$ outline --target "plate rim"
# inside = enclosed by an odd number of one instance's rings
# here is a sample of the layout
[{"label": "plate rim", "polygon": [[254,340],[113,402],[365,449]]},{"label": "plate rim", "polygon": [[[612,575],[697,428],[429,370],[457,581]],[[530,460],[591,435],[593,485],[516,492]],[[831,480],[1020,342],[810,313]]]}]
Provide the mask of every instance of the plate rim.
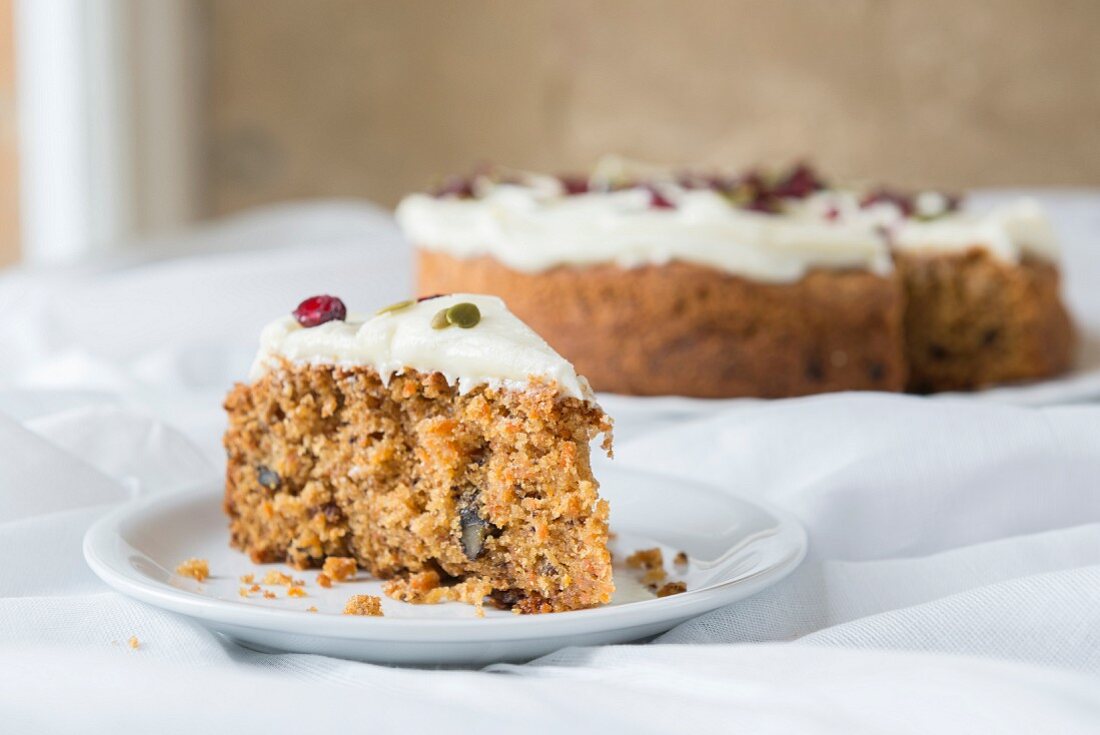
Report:
[{"label": "plate rim", "polygon": [[177,588],[145,578],[111,560],[109,549],[118,542],[126,543],[118,528],[128,517],[163,506],[170,507],[204,497],[216,497],[217,480],[207,481],[178,490],[152,494],[127,501],[95,521],[83,535],[82,550],[87,564],[100,580],[124,595],[159,608],[206,622],[288,634],[385,642],[444,642],[460,638],[465,641],[504,641],[563,634],[625,629],[690,618],[752,595],[785,578],[799,566],[807,555],[809,544],[806,529],[792,513],[763,501],[689,478],[617,467],[605,467],[602,474],[643,475],[651,479],[665,479],[711,493],[717,493],[766,511],[777,520],[776,533],[788,537],[792,549],[770,567],[681,594],[608,606],[548,614],[485,618],[422,618],[362,617],[332,614],[310,615],[298,610],[283,610],[247,604]]}]

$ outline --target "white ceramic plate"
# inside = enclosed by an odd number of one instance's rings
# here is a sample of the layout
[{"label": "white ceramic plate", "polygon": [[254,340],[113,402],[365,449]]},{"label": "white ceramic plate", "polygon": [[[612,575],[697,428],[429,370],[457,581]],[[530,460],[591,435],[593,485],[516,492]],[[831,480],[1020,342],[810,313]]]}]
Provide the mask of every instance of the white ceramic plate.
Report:
[{"label": "white ceramic plate", "polygon": [[[427,665],[472,665],[529,659],[567,646],[627,642],[660,633],[689,618],[746,597],[778,581],[796,567],[806,552],[806,537],[801,525],[787,514],[691,481],[605,468],[601,470],[602,495],[611,502],[614,558],[620,561],[635,550],[660,546],[672,580],[685,581],[687,592],[658,599],[640,583],[638,571],[615,566],[616,595],[611,604],[597,609],[527,616],[486,608],[484,618],[478,618],[473,607],[465,604],[411,605],[383,597],[384,618],[341,615],[345,601],[352,594],[381,594],[381,582],[366,579],[320,588],[314,572],[299,572],[282,565],[255,565],[244,555],[229,548],[219,486],[145,498],[123,506],[92,525],[84,540],[84,554],[92,570],[112,587],[138,600],[195,618],[206,627],[258,649],[314,653],[379,662]],[[254,573],[258,581],[269,570],[281,570],[306,581],[307,598],[288,598],[285,587],[270,586],[279,598],[240,597],[240,575]],[[203,583],[173,573],[178,564],[189,557],[207,558],[212,576]],[[687,551],[691,560],[685,569],[672,565],[677,550]]]}]

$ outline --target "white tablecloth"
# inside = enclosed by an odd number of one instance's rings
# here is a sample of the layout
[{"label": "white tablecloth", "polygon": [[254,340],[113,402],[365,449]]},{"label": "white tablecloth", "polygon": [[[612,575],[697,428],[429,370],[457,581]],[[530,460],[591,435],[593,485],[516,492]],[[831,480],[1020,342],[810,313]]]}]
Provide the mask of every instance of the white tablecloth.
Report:
[{"label": "white tablecloth", "polygon": [[[792,577],[753,598],[690,621],[649,644],[564,650],[528,665],[497,665],[485,671],[402,670],[314,656],[261,654],[240,648],[189,621],[109,592],[83,564],[81,535],[92,520],[128,497],[185,487],[220,474],[221,399],[229,384],[248,370],[259,326],[312,292],[335,292],[360,309],[399,299],[410,292],[409,254],[386,216],[361,204],[330,203],[266,211],[151,246],[144,254],[62,272],[9,272],[0,281],[0,732],[167,732],[336,731],[324,729],[470,731],[513,727],[535,732],[611,728],[611,732],[900,733],[1100,733],[1100,404],[1034,408],[975,398],[929,399],[863,394],[771,402],[745,401],[702,411],[618,398],[607,401],[619,417],[617,463],[697,478],[792,509],[810,530],[811,556]],[[1080,191],[1049,196],[1066,241],[1069,300],[1086,329],[1100,333],[1100,196]],[[124,643],[133,634],[143,642],[135,652]]]}]

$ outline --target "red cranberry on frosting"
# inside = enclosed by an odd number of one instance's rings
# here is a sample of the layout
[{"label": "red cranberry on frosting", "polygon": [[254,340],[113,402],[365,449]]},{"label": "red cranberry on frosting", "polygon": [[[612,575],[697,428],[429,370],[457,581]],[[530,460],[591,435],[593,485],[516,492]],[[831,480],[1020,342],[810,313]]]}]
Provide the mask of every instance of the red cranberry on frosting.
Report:
[{"label": "red cranberry on frosting", "polygon": [[347,313],[345,305],[339,298],[328,295],[317,295],[302,301],[292,313],[300,325],[307,328],[318,326],[327,322],[337,320],[342,321],[346,319]]},{"label": "red cranberry on frosting", "polygon": [[860,202],[861,208],[866,208],[881,203],[886,203],[893,204],[902,212],[903,216],[908,217],[913,215],[915,208],[913,198],[907,194],[885,188],[880,188],[870,192],[864,196]]},{"label": "red cranberry on frosting", "polygon": [[804,163],[799,163],[786,173],[774,187],[771,192],[774,196],[786,198],[804,198],[817,191],[825,188],[824,182],[810,166]]},{"label": "red cranberry on frosting", "polygon": [[589,181],[587,177],[572,175],[566,175],[558,177],[566,195],[569,196],[584,194],[589,191]]}]

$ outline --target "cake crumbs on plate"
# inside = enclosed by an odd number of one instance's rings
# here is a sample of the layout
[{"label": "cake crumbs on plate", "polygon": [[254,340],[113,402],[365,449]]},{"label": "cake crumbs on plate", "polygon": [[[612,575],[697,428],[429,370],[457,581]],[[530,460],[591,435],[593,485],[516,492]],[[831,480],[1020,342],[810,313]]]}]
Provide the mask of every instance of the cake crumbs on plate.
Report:
[{"label": "cake crumbs on plate", "polygon": [[254,583],[249,587],[248,592],[253,593],[261,591],[261,588],[259,584]]},{"label": "cake crumbs on plate", "polygon": [[250,573],[246,574],[240,576],[240,583],[251,585],[254,581],[254,574]]},{"label": "cake crumbs on plate", "polygon": [[306,609],[306,612],[314,613],[318,613],[318,608],[315,606],[310,606],[310,607]]},{"label": "cake crumbs on plate", "polygon": [[140,641],[136,635],[132,635],[128,640],[128,644],[130,649],[135,650],[139,649],[141,645]]},{"label": "cake crumbs on plate", "polygon": [[383,616],[380,597],[371,595],[353,595],[347,602],[344,609],[343,614],[347,615],[370,616]]},{"label": "cake crumbs on plate", "polygon": [[688,555],[683,551],[678,551],[673,560],[673,563],[678,566],[684,566],[688,564],[689,560]]},{"label": "cake crumbs on plate", "polygon": [[657,591],[657,597],[659,598],[681,593],[686,592],[687,588],[686,584],[681,581],[672,581],[661,586]]},{"label": "cake crumbs on plate", "polygon": [[273,592],[269,590],[263,590],[263,597],[266,599],[276,599],[277,595]]},{"label": "cake crumbs on plate", "polygon": [[280,571],[268,571],[262,580],[262,584],[267,585],[282,585],[291,586],[294,582],[293,578],[289,575]]},{"label": "cake crumbs on plate", "polygon": [[303,590],[301,586],[293,585],[288,587],[287,594],[288,597],[295,597],[299,598],[308,596],[308,594]]},{"label": "cake crumbs on plate", "polygon": [[646,585],[654,585],[657,583],[662,582],[667,578],[667,574],[664,568],[659,566],[659,567],[650,568],[646,570],[642,577],[642,583]]},{"label": "cake crumbs on plate", "polygon": [[246,598],[250,596],[250,592],[247,587],[241,586],[239,589],[239,596]]},{"label": "cake crumbs on plate", "polygon": [[331,588],[333,583],[329,576],[322,572],[318,574],[316,580],[318,585],[323,588]]},{"label": "cake crumbs on plate", "polygon": [[355,559],[348,557],[327,557],[324,562],[322,569],[323,573],[332,581],[341,582],[351,578],[356,574],[358,567]]},{"label": "cake crumbs on plate", "polygon": [[192,557],[178,565],[176,569],[177,574],[195,579],[200,582],[205,581],[209,576],[209,568],[207,560]]},{"label": "cake crumbs on plate", "polygon": [[654,546],[654,548],[638,550],[626,558],[625,563],[628,568],[637,569],[645,569],[649,570],[663,567],[663,555],[660,548]]}]

